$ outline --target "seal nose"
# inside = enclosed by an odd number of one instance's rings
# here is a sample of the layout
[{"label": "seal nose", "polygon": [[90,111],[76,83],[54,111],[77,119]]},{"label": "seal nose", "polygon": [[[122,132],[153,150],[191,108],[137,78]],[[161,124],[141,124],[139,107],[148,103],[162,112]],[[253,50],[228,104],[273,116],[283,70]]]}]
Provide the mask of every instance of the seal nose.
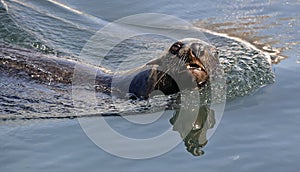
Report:
[{"label": "seal nose", "polygon": [[202,46],[198,43],[193,43],[190,47],[194,56],[200,59],[200,56],[201,58],[204,54],[204,47]]},{"label": "seal nose", "polygon": [[174,55],[178,54],[179,50],[183,47],[184,44],[181,42],[177,42],[175,43],[170,47],[169,52]]}]

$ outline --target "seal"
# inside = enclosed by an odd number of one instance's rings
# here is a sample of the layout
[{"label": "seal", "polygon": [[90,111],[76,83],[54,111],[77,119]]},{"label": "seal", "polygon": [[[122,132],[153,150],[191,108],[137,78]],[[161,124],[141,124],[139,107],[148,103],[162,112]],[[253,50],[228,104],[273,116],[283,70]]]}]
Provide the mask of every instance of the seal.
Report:
[{"label": "seal", "polygon": [[[68,84],[72,83],[75,65],[82,65],[89,69],[97,70],[95,81],[95,90],[109,94],[110,94],[113,86],[116,85],[121,85],[128,88],[118,90],[128,90],[128,93],[132,95],[131,98],[147,99],[152,92],[156,90],[159,90],[167,95],[173,94],[181,91],[182,88],[187,89],[197,87],[201,87],[209,78],[209,76],[214,67],[218,62],[218,57],[216,48],[203,41],[195,39],[184,39],[176,42],[160,57],[138,68],[130,70],[126,73],[112,73],[104,69],[70,60],[59,58],[53,56],[41,54],[30,50],[1,43],[0,46],[1,52],[0,56],[1,68],[14,74],[20,76],[27,72],[27,77],[29,77],[49,84],[58,83]],[[82,72],[80,77],[85,77],[91,74]],[[112,82],[117,83],[119,84],[112,84]]]}]

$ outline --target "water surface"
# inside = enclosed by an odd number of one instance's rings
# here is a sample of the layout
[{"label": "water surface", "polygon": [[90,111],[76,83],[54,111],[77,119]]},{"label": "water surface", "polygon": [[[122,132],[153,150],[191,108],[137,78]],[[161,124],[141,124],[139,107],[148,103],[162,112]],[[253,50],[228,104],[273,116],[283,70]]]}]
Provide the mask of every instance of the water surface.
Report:
[{"label": "water surface", "polygon": [[[222,171],[296,171],[299,167],[299,125],[300,121],[299,92],[300,83],[299,72],[299,23],[300,15],[298,11],[300,5],[298,1],[261,1],[257,0],[245,1],[203,1],[196,3],[188,1],[177,2],[171,1],[134,1],[94,2],[61,0],[64,6],[49,1],[3,0],[2,9],[6,5],[9,13],[1,16],[1,21],[16,21],[12,23],[1,22],[1,41],[47,53],[71,57],[76,59],[82,47],[93,34],[107,23],[126,16],[143,12],[155,12],[173,15],[184,19],[202,28],[240,37],[274,54],[282,56],[282,60],[278,64],[274,64],[275,82],[257,90],[249,95],[228,100],[222,120],[215,133],[204,148],[205,154],[201,156],[194,156],[187,151],[183,142],[169,152],[158,157],[144,160],[132,160],[120,158],[109,154],[97,147],[85,134],[78,123],[77,119],[69,119],[17,120],[1,121],[0,167],[1,171],[64,171],[68,170],[77,171],[97,171],[101,170],[110,171],[178,171],[189,170]],[[33,82],[24,81],[23,79],[11,77],[1,73],[1,88],[20,97],[30,97],[30,99],[20,99],[19,104],[34,107],[40,106],[43,112],[51,111],[51,106],[62,113],[67,113],[65,107],[69,105],[48,102],[48,96],[52,97],[55,93]],[[140,138],[144,136],[159,133],[171,125],[169,121],[171,115],[165,114],[153,125],[148,125],[144,128],[125,121],[120,117],[108,117],[108,121],[126,134]],[[11,113],[18,113],[23,116],[24,111],[13,108],[15,112],[10,112],[10,106],[19,106],[10,103],[9,97],[1,97],[1,105],[5,110],[1,111],[1,116]],[[21,89],[31,88],[33,92],[41,92],[42,97],[32,97],[24,95]],[[63,101],[69,100],[69,93],[64,97],[59,97],[60,93],[56,99]],[[45,104],[31,102],[39,99],[43,100]],[[10,91],[11,87],[20,89]],[[127,149],[131,148],[123,147],[120,143],[120,148]]]}]

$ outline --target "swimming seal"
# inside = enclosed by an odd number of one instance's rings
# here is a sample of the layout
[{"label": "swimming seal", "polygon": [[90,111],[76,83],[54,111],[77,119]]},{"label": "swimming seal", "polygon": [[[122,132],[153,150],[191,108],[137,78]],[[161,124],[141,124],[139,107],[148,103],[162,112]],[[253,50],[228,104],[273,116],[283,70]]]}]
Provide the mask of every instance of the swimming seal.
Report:
[{"label": "swimming seal", "polygon": [[[121,90],[126,90],[137,98],[143,99],[147,99],[153,90],[159,90],[167,95],[179,92],[181,88],[187,89],[200,86],[209,79],[209,73],[213,70],[213,66],[218,63],[217,51],[214,47],[205,42],[194,39],[184,39],[175,43],[159,58],[149,62],[145,65],[122,74],[109,72],[104,69],[89,65],[84,65],[86,69],[90,68],[97,69],[97,72],[95,80],[95,89],[98,91],[110,94],[112,88],[113,86],[111,82],[118,83],[128,89],[118,89]],[[20,76],[27,72],[27,77],[33,78],[49,84],[54,83],[59,83],[68,84],[72,83],[73,76],[75,67],[79,62],[59,58],[48,55],[44,55],[30,50],[1,43],[0,46],[1,52],[0,56],[1,68],[7,71],[13,71],[12,74]],[[82,72],[80,77],[83,77],[90,74]]]}]

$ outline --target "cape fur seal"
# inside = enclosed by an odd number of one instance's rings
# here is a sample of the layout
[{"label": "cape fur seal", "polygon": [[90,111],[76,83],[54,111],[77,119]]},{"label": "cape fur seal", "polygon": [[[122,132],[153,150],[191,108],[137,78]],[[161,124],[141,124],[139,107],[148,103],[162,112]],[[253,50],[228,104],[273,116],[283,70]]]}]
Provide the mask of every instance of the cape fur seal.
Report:
[{"label": "cape fur seal", "polygon": [[[130,93],[138,98],[147,99],[153,90],[159,90],[167,95],[177,93],[183,88],[189,88],[201,86],[209,79],[209,75],[218,61],[217,49],[205,42],[195,39],[184,39],[174,43],[174,44],[169,47],[168,51],[163,54],[160,58],[156,59],[137,69],[133,69],[129,72],[116,77],[116,74],[107,72],[103,69],[97,69],[97,74],[95,80],[96,90],[110,94],[113,80],[121,84],[130,81],[128,85]],[[72,83],[73,76],[75,67],[78,62],[40,54],[31,50],[21,48],[1,43],[0,46],[1,52],[0,61],[1,68],[7,71],[11,71],[15,75],[22,75],[26,74],[31,78],[37,79],[43,82],[62,83]],[[95,66],[86,65],[86,68],[95,68]]]}]

